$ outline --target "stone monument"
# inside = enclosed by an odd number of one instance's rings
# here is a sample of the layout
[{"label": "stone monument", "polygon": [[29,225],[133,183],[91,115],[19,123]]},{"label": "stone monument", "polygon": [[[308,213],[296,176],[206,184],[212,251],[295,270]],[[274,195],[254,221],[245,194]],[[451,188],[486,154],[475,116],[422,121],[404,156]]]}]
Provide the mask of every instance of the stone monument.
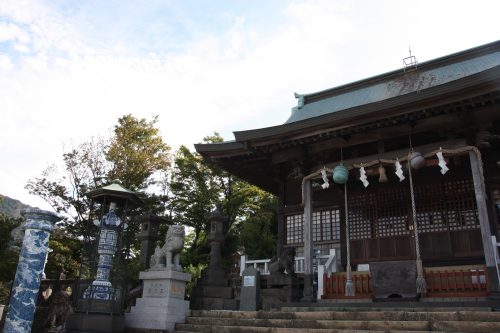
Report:
[{"label": "stone monument", "polygon": [[130,313],[126,314],[125,320],[127,329],[132,330],[148,330],[148,332],[169,332],[173,331],[176,323],[184,323],[189,310],[189,302],[184,299],[186,283],[191,280],[191,275],[181,272],[181,267],[179,263],[180,257],[184,242],[184,226],[178,225],[174,225],[169,227],[163,247],[157,246],[154,253],[151,257],[149,270],[140,272],[139,278],[143,281],[143,297],[136,300],[136,305],[132,307]]},{"label": "stone monument", "polygon": [[260,309],[260,272],[252,266],[250,266],[243,271],[242,276],[242,280],[240,300],[240,311],[256,311]]},{"label": "stone monument", "polygon": [[207,238],[211,247],[209,266],[203,271],[202,276],[193,292],[191,304],[191,308],[195,310],[201,309],[206,310],[237,310],[237,303],[233,296],[233,291],[230,285],[229,275],[222,262],[222,247],[225,240],[224,229],[224,225],[227,221],[227,217],[221,214],[218,208],[216,211],[210,214],[210,232]]},{"label": "stone monument", "polygon": [[26,218],[25,231],[22,247],[13,286],[7,315],[3,331],[5,333],[31,332],[32,324],[35,312],[37,299],[40,287],[40,279],[47,255],[49,239],[55,222],[61,220],[61,217],[55,213],[34,208],[21,210],[21,214]]}]

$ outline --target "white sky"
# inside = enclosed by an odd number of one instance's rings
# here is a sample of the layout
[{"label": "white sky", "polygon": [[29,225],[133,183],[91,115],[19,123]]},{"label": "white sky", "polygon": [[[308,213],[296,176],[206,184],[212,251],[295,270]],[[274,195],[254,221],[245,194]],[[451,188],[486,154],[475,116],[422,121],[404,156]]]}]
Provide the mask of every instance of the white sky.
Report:
[{"label": "white sky", "polygon": [[400,68],[409,46],[420,62],[497,40],[500,36],[500,1],[420,1],[373,1],[327,0],[308,1],[226,0],[218,1],[198,0],[152,0],[136,1],[128,0],[50,1],[0,0],[0,193],[42,208],[49,208],[39,198],[29,195],[24,188],[28,180],[38,176],[47,165],[60,162],[64,147],[75,145],[94,136],[107,135],[120,116],[130,113],[137,117],[160,116],[160,125],[165,141],[174,147],[183,144],[189,147],[214,131],[219,131],[227,141],[233,139],[232,131],[265,127],[283,123],[296,103],[292,92],[310,93]]}]

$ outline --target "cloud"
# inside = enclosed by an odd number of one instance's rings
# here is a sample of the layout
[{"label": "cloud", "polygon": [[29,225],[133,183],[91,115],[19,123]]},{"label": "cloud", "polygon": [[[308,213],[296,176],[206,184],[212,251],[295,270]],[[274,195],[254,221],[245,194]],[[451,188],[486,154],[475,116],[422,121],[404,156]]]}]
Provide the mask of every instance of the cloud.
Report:
[{"label": "cloud", "polygon": [[[294,1],[265,15],[266,21],[261,21],[266,8],[231,10],[210,8],[218,22],[203,14],[203,8],[184,8],[152,1],[134,11],[133,2],[92,2],[63,7],[57,2],[2,0],[0,4],[0,112],[3,128],[0,134],[0,149],[9,162],[2,165],[0,193],[31,201],[23,189],[27,179],[37,176],[46,165],[59,160],[64,142],[77,143],[92,136],[106,135],[119,117],[128,113],[149,118],[153,114],[160,114],[160,126],[166,142],[172,145],[184,144],[190,146],[215,130],[222,132],[226,139],[232,139],[231,131],[276,125],[285,122],[294,103],[293,92],[310,93],[399,68],[410,44],[420,62],[494,40],[500,33],[495,16],[500,6],[494,1],[477,1],[474,7],[455,2],[418,2],[409,7],[401,1]],[[205,19],[196,20],[190,14]]]}]

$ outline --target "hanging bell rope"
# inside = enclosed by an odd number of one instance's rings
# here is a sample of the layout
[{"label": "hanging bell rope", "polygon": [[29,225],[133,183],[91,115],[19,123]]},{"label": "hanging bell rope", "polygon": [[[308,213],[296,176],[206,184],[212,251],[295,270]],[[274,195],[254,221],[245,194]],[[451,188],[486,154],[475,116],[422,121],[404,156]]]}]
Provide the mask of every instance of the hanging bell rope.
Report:
[{"label": "hanging bell rope", "polygon": [[345,217],[346,239],[346,249],[347,265],[346,269],[347,273],[347,278],[345,288],[345,295],[350,297],[355,296],[355,289],[352,280],[351,262],[350,257],[350,241],[349,222],[349,218],[347,192],[347,184],[344,184],[344,188],[345,210]]},{"label": "hanging bell rope", "polygon": [[[413,183],[412,174],[412,169],[409,158],[408,159],[408,167],[409,177],[410,191],[412,211],[412,215],[414,238],[415,242],[416,260],[417,275],[416,282],[416,286],[417,292],[423,295],[426,293],[427,287],[423,272],[423,267],[420,253],[419,238],[418,225],[415,200]],[[409,157],[412,153],[412,150],[410,150],[408,156]]]}]

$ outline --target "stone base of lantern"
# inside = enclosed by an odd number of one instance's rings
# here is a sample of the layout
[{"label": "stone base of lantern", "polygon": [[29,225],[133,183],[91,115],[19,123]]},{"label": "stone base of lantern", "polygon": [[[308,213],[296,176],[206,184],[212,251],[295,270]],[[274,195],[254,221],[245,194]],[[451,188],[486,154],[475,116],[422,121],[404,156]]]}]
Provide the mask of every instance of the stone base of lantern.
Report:
[{"label": "stone base of lantern", "polygon": [[132,331],[147,330],[155,331],[154,330],[170,332],[174,330],[176,323],[184,323],[189,311],[189,301],[184,300],[186,282],[191,281],[191,275],[176,271],[166,270],[160,271],[146,271],[140,272],[139,278],[143,281],[143,297],[136,300],[136,305],[132,307],[130,313],[126,313],[126,329]]},{"label": "stone base of lantern", "polygon": [[110,333],[119,333],[124,332],[125,326],[125,321],[123,315],[116,315],[100,313],[71,313],[66,322],[66,333],[85,333],[89,332]]}]

